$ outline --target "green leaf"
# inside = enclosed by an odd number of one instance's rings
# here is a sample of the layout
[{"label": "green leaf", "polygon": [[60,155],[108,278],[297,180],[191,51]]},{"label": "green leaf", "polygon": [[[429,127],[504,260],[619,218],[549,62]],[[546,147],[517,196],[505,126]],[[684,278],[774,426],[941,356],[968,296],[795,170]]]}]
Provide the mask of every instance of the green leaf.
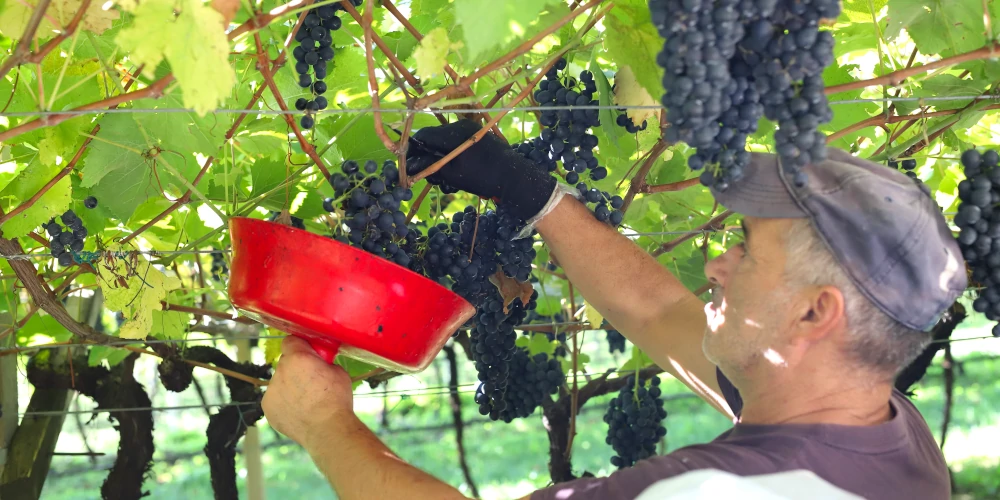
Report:
[{"label": "green leaf", "polygon": [[645,368],[655,364],[643,351],[636,346],[633,345],[631,357],[618,369],[623,372],[629,371],[633,371]]},{"label": "green leaf", "polygon": [[[258,160],[251,165],[250,172],[252,182],[251,197],[257,197],[277,187],[285,180],[289,170],[283,159],[269,157]],[[292,186],[288,186],[287,199],[285,189],[280,189],[266,198],[261,202],[289,207],[297,192]]]},{"label": "green leaf", "polygon": [[640,85],[645,88],[654,99],[659,100],[665,92],[661,82],[662,70],[656,63],[656,55],[662,49],[663,40],[658,34],[651,21],[649,10],[644,0],[623,0],[618,2],[605,18],[606,34],[604,42],[610,60],[615,61],[619,66],[626,65],[632,68]]},{"label": "green leaf", "polygon": [[872,20],[872,12],[879,13],[886,5],[889,0],[844,0],[842,3],[842,18],[846,17],[851,23],[863,22]]},{"label": "green leaf", "polygon": [[131,351],[121,348],[95,345],[89,349],[88,358],[88,366],[95,367],[100,365],[106,360],[109,366],[112,367],[118,364],[128,357]]},{"label": "green leaf", "polygon": [[554,0],[506,0],[499,2],[492,0],[455,0],[454,7],[457,23],[462,26],[465,44],[470,62],[479,62],[487,52],[510,38],[525,32],[528,25],[537,19],[549,3],[555,3]]},{"label": "green leaf", "polygon": [[140,3],[132,11],[134,17],[131,25],[122,30],[116,41],[128,51],[130,59],[136,64],[145,65],[147,72],[155,69],[161,61],[166,60],[183,92],[185,105],[200,115],[204,115],[224,102],[236,80],[235,73],[229,63],[229,44],[223,28],[223,16],[200,0],[148,0]]},{"label": "green leaf", "polygon": [[433,76],[443,74],[445,65],[447,64],[447,55],[452,48],[459,48],[461,44],[452,44],[448,38],[448,34],[444,29],[439,27],[434,29],[426,34],[413,54],[417,67],[417,75],[423,79],[428,79]]},{"label": "green leaf", "polygon": [[[33,12],[36,2],[21,2],[13,0],[0,3],[0,33],[9,38],[18,39],[22,38],[24,31]],[[52,0],[49,5],[36,32],[36,37],[45,34],[50,34],[56,30],[61,30],[68,25],[82,4],[82,0]],[[80,22],[79,29],[100,33],[110,28],[120,15],[115,8],[103,9],[103,2],[91,2]]]},{"label": "green leaf", "polygon": [[150,331],[150,335],[162,339],[183,339],[187,331],[188,325],[191,318],[191,314],[182,312],[153,310],[152,313],[152,326]]},{"label": "green leaf", "polygon": [[[374,365],[361,361],[346,357],[342,355],[338,355],[336,358],[335,363],[345,369],[350,377],[353,377],[367,373],[376,368]],[[361,379],[352,384],[352,388],[356,388],[364,382]]]},{"label": "green leaf", "polygon": [[[599,65],[597,59],[597,52],[595,51],[588,69],[593,73],[595,82],[597,86],[597,92],[600,106],[611,106],[611,87],[603,69]],[[619,144],[619,139],[622,134],[623,129],[615,124],[615,113],[610,109],[602,109],[599,113],[599,117],[601,124],[601,130],[617,152],[621,155],[621,147]]]},{"label": "green leaf", "polygon": [[[31,206],[27,209],[5,222],[0,228],[5,238],[19,238],[26,235],[50,219],[66,211],[71,201],[71,182],[69,177],[65,176],[54,185]],[[0,192],[0,198],[13,197],[16,202],[14,206],[19,205],[33,196],[60,171],[61,167],[53,165],[46,166],[38,162],[33,162]]]},{"label": "green leaf", "polygon": [[57,157],[61,157],[64,166],[70,160],[75,153],[78,146],[84,138],[81,134],[87,128],[91,126],[88,121],[80,118],[68,120],[53,127],[49,127],[44,130],[45,137],[38,145],[40,161],[44,164],[54,165],[57,161]]},{"label": "green leaf", "polygon": [[544,333],[532,333],[530,337],[527,347],[526,347],[530,355],[534,355],[540,353],[544,353],[550,356],[553,356],[555,349],[559,345],[559,341],[550,341]]},{"label": "green leaf", "polygon": [[[907,0],[889,2],[887,36],[897,36],[904,27],[922,54],[932,54],[951,55],[970,51],[984,46],[987,40],[984,36],[983,5],[982,0]],[[991,14],[995,19],[999,6],[993,5]]]}]

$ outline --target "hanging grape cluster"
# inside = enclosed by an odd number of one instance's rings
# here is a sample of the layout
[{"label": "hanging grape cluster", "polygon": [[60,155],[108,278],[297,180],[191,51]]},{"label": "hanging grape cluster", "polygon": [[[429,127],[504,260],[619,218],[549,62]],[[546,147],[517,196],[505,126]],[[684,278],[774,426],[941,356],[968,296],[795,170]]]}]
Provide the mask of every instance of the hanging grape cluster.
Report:
[{"label": "hanging grape cluster", "polygon": [[661,398],[660,380],[657,376],[652,378],[648,387],[642,382],[636,382],[636,376],[629,376],[618,395],[610,401],[604,420],[609,426],[606,441],[617,454],[611,458],[612,465],[621,468],[630,467],[640,460],[656,455],[656,443],[667,433],[662,423],[667,414]]},{"label": "hanging grape cluster", "polygon": [[721,191],[740,179],[750,160],[746,147],[746,137],[755,131],[762,115],[778,124],[774,142],[783,167],[799,186],[806,182],[801,167],[825,159],[825,136],[817,127],[833,117],[824,93],[822,74],[824,68],[833,62],[833,39],[831,33],[818,29],[822,21],[837,18],[841,10],[838,0],[652,0],[649,5],[654,26],[666,40],[656,62],[665,69],[662,103],[667,109],[666,140],[684,142],[698,150],[688,159],[690,168],[703,171],[701,183]]},{"label": "hanging grape cluster", "polygon": [[[589,132],[591,128],[600,125],[598,109],[556,109],[541,111],[539,122],[543,127],[540,136],[512,147],[523,156],[530,159],[549,172],[557,173],[561,162],[563,179],[578,189],[582,200],[591,205],[597,219],[615,226],[622,224],[623,215],[620,209],[624,203],[622,198],[589,186],[587,180],[600,181],[608,176],[607,168],[600,165],[593,151],[598,145],[598,138]],[[594,106],[599,104],[594,95],[597,89],[593,74],[586,70],[581,72],[578,79],[564,73],[568,62],[561,58],[545,75],[534,95],[541,107]]]},{"label": "hanging grape cluster", "polygon": [[[328,100],[322,95],[328,90],[324,80],[327,76],[328,64],[334,57],[332,33],[342,27],[342,20],[335,14],[344,8],[339,4],[330,4],[311,9],[306,16],[300,29],[296,34],[295,39],[298,44],[293,50],[293,56],[296,62],[294,67],[298,77],[299,86],[310,91],[311,98],[299,97],[295,103],[296,109],[306,113],[300,120],[300,124],[303,129],[311,129],[315,123],[314,113],[327,108]],[[352,0],[352,5],[359,6],[362,0]]]},{"label": "hanging grape cluster", "polygon": [[624,354],[625,350],[626,338],[618,331],[614,329],[605,329],[608,346],[608,353],[620,352]]},{"label": "hanging grape cluster", "polygon": [[341,172],[331,174],[329,181],[335,192],[335,197],[324,199],[323,206],[327,212],[334,213],[339,209],[344,213],[343,224],[348,230],[346,238],[349,243],[368,252],[419,272],[421,268],[416,256],[419,233],[408,225],[406,214],[400,209],[402,202],[412,199],[413,191],[397,184],[399,173],[394,161],[386,160],[380,169],[376,161],[368,160],[361,167],[356,161],[348,160],[341,164]]},{"label": "hanging grape cluster", "polygon": [[[531,356],[525,349],[515,348],[510,364],[509,382],[506,389],[498,396],[503,403],[504,409],[496,413],[499,418],[493,418],[509,423],[515,419],[530,416],[541,403],[546,395],[556,394],[565,381],[565,375],[558,360],[549,358],[544,352]],[[488,383],[479,386],[475,395],[475,401],[480,407],[480,413],[492,415],[495,411],[495,405],[487,393]]]},{"label": "hanging grape cluster", "polygon": [[213,252],[211,252],[212,261],[211,268],[211,275],[214,281],[219,282],[222,276],[228,274],[228,267],[222,252],[213,248]]},{"label": "hanging grape cluster", "polygon": [[[973,309],[984,314],[991,321],[1000,321],[1000,209],[996,208],[1000,200],[1000,155],[995,150],[989,150],[981,154],[975,149],[964,152],[961,159],[966,178],[957,186],[961,202],[953,222],[960,230],[957,240],[967,263],[972,272],[970,281],[982,287],[978,297],[973,302]],[[1000,322],[991,329],[994,336],[1000,336]]]},{"label": "hanging grape cluster", "polygon": [[[73,210],[68,210],[59,217],[64,227],[53,218],[43,226],[50,238],[50,254],[56,259],[60,266],[67,267],[75,262],[74,255],[83,250],[84,246],[84,240],[88,235],[88,230],[83,226],[83,222]],[[91,209],[97,207],[97,199],[91,195],[84,202],[85,207]]]},{"label": "hanging grape cluster", "polygon": [[525,305],[518,297],[504,309],[504,299],[490,277],[499,272],[522,283],[530,279],[531,263],[535,257],[533,231],[528,237],[515,239],[524,223],[501,210],[487,210],[480,215],[474,206],[467,206],[463,211],[454,214],[451,224],[442,223],[428,229],[423,262],[426,275],[447,285],[455,292],[470,302],[478,310],[470,322],[470,339],[475,367],[482,385],[480,411],[495,421],[515,413],[506,413],[509,404],[505,399],[511,372],[511,363],[515,355],[515,328],[524,322],[528,313],[535,308],[536,291]]}]

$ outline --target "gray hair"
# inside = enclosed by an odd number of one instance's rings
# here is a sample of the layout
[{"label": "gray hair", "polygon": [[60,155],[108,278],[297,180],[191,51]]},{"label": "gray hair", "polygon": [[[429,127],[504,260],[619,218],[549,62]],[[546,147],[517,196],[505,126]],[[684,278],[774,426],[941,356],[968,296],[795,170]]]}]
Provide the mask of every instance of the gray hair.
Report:
[{"label": "gray hair", "polygon": [[787,257],[785,269],[787,282],[793,291],[807,286],[833,286],[840,290],[844,298],[847,327],[851,338],[849,353],[858,363],[876,372],[893,377],[917,357],[931,341],[931,334],[907,327],[888,316],[859,291],[816,232],[807,219],[797,219],[787,233]]}]

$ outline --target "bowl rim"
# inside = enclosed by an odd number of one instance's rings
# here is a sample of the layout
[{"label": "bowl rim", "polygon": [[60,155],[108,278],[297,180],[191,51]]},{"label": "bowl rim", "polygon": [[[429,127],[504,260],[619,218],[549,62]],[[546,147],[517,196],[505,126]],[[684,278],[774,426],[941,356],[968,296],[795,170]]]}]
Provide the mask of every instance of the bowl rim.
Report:
[{"label": "bowl rim", "polygon": [[452,295],[466,304],[475,311],[475,306],[465,298],[432,279],[389,260],[356,247],[341,242],[334,239],[273,221],[242,216],[234,216],[229,219],[230,239],[231,248],[235,248],[232,239],[233,224],[269,224],[281,227],[298,237],[302,236],[336,246],[342,246],[349,252],[361,254],[366,258],[379,262],[375,265],[385,265],[397,268],[400,271],[411,274],[419,280],[424,281],[440,292]]}]

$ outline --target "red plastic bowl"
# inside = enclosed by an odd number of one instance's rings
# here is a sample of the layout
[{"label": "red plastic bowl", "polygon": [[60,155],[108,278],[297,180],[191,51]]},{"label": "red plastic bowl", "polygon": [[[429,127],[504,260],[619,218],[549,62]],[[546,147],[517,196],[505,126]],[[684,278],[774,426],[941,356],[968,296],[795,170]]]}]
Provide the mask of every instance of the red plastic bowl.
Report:
[{"label": "red plastic bowl", "polygon": [[233,305],[244,314],[276,329],[305,338],[330,363],[337,353],[392,370],[413,374],[427,367],[451,335],[476,312],[472,305],[446,288],[410,270],[369,253],[334,240],[280,224],[256,219],[236,217],[230,219],[230,235],[233,251],[228,292]]}]

